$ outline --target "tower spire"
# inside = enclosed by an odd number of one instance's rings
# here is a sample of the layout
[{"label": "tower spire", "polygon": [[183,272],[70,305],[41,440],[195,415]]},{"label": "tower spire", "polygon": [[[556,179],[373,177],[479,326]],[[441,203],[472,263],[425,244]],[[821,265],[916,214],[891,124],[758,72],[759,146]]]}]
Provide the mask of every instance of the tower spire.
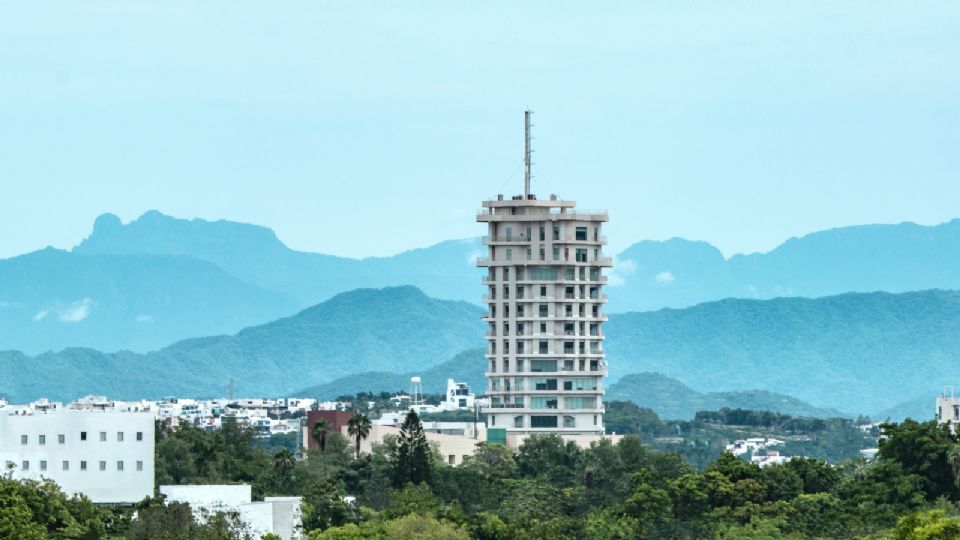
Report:
[{"label": "tower spire", "polygon": [[525,142],[524,165],[524,200],[529,199],[530,193],[531,167],[531,140],[530,131],[531,125],[530,120],[532,111],[528,109],[524,112],[525,122]]}]

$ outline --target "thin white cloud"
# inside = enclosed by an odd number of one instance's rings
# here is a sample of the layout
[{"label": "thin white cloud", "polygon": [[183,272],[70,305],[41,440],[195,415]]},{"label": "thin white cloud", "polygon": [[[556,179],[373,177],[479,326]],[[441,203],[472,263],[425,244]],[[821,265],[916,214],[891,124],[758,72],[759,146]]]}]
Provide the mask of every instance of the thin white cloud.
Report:
[{"label": "thin white cloud", "polygon": [[624,260],[615,260],[612,268],[607,275],[609,285],[616,286],[624,285],[627,277],[633,274],[636,270],[637,265],[633,260],[628,259]]},{"label": "thin white cloud", "polygon": [[656,281],[661,284],[669,284],[675,281],[675,276],[669,271],[662,271],[655,276]]},{"label": "thin white cloud", "polygon": [[478,258],[484,255],[481,250],[477,249],[472,251],[468,254],[467,261],[467,266],[475,266]]},{"label": "thin white cloud", "polygon": [[93,306],[93,301],[89,298],[83,298],[58,311],[58,317],[61,322],[70,323],[80,322],[86,319],[89,315]]},{"label": "thin white cloud", "polygon": [[154,322],[154,318],[152,316],[144,314],[141,314],[136,317],[136,322],[141,323],[149,323]]},{"label": "thin white cloud", "polygon": [[67,323],[77,323],[86,319],[90,314],[95,303],[91,298],[83,298],[67,305],[57,304],[40,310],[31,318],[35,321],[41,321],[54,314],[60,322]]}]

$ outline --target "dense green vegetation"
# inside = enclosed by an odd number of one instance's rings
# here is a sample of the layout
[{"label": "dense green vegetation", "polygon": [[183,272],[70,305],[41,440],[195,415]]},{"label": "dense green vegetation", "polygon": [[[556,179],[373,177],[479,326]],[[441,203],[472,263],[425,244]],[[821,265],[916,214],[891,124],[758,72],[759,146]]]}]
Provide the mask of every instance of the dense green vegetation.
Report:
[{"label": "dense green vegetation", "polygon": [[718,411],[699,411],[693,421],[661,420],[654,411],[626,401],[606,402],[605,423],[608,431],[623,434],[638,434],[654,449],[677,452],[690,463],[698,467],[703,467],[723,453],[726,444],[738,440],[756,437],[766,437],[781,440],[787,444],[775,447],[782,455],[815,457],[834,463],[857,458],[861,449],[875,447],[879,434],[876,429],[861,430],[859,426],[868,423],[867,419],[854,420],[843,418],[822,419],[798,417],[765,411],[754,411],[742,409],[722,409]]},{"label": "dense green vegetation", "polygon": [[[305,526],[311,540],[366,538],[391,539],[507,539],[754,538],[954,538],[960,531],[958,476],[960,472],[960,439],[933,422],[884,424],[879,457],[874,463],[855,460],[836,465],[805,457],[763,469],[725,453],[698,470],[676,453],[649,448],[636,436],[625,436],[615,444],[607,439],[582,449],[555,436],[532,437],[516,450],[480,442],[473,456],[459,467],[448,466],[428,446],[415,413],[407,416],[401,436],[374,445],[373,454],[355,457],[351,442],[335,433],[328,433],[324,451],[314,449],[303,459],[283,448],[271,455],[255,444],[252,432],[228,423],[222,431],[203,431],[184,424],[172,431],[158,426],[156,479],[162,483],[251,482],[256,497],[275,494],[304,496]],[[95,538],[231,540],[247,538],[232,515],[217,514],[200,521],[183,505],[148,499],[137,507],[137,520],[130,520],[130,511],[99,508],[80,497],[67,498],[54,485],[0,479],[0,538]],[[701,415],[701,421],[718,425],[735,422],[762,427],[803,423],[786,416],[746,411],[723,411]],[[642,432],[657,428],[659,420],[648,412],[637,423]],[[829,429],[829,421],[814,420],[801,429]],[[356,497],[356,505],[342,500],[347,493]]]},{"label": "dense green vegetation", "polygon": [[662,419],[691,420],[697,411],[716,410],[723,408],[739,408],[753,410],[763,410],[808,417],[830,417],[843,416],[839,411],[815,407],[790,396],[758,390],[700,393],[677,380],[658,373],[638,373],[628,375],[609,385],[605,398],[609,400],[630,401],[644,407],[652,408]]}]

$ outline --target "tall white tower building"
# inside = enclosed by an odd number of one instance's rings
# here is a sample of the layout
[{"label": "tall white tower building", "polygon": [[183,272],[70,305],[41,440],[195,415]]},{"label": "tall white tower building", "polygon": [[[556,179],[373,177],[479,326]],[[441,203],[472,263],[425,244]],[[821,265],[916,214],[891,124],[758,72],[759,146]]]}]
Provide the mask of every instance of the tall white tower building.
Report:
[{"label": "tall white tower building", "polygon": [[602,247],[607,243],[600,227],[609,219],[606,211],[577,211],[574,201],[559,200],[554,194],[544,201],[530,193],[529,110],[525,115],[525,189],[523,195],[484,201],[478,222],[488,223],[488,257],[479,259],[477,265],[489,269],[483,280],[488,290],[484,300],[487,307],[487,372],[490,407],[483,411],[488,414],[488,426],[518,433],[603,434],[603,379],[608,373],[604,357],[602,324],[608,319],[602,309],[607,300],[601,289],[606,282],[602,269],[612,267],[612,259],[603,255]]}]

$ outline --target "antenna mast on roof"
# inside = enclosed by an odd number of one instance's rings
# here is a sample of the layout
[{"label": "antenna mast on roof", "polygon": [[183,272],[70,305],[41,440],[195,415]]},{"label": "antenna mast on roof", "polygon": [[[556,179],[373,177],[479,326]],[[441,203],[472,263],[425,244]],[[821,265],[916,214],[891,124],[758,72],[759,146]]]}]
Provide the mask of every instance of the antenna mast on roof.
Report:
[{"label": "antenna mast on roof", "polygon": [[533,111],[527,110],[524,112],[525,120],[525,143],[524,166],[524,171],[525,175],[524,180],[524,200],[528,199],[530,195],[531,165],[531,155],[532,151],[531,146],[531,140],[530,131],[531,125],[530,120],[532,112]]}]

